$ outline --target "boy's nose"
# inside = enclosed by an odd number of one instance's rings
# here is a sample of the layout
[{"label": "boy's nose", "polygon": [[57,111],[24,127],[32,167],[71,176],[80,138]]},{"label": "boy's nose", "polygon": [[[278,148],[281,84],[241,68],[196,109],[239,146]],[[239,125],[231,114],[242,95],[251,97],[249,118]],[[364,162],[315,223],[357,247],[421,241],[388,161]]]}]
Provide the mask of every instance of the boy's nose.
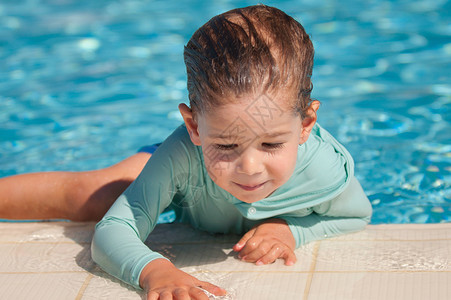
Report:
[{"label": "boy's nose", "polygon": [[237,168],[237,172],[240,173],[248,175],[252,175],[260,173],[263,171],[263,164],[261,160],[261,158],[258,152],[259,151],[253,151],[250,149],[246,149],[246,150],[242,152],[239,158],[236,168]]}]

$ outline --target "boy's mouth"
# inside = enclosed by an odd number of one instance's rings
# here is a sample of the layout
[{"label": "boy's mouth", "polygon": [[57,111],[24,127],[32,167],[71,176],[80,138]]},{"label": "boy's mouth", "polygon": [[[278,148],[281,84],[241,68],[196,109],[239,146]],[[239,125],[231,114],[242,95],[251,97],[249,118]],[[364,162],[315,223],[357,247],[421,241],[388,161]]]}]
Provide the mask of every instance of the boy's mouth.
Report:
[{"label": "boy's mouth", "polygon": [[254,191],[258,189],[263,186],[266,182],[266,181],[260,184],[254,185],[245,185],[234,182],[237,186],[246,191]]}]

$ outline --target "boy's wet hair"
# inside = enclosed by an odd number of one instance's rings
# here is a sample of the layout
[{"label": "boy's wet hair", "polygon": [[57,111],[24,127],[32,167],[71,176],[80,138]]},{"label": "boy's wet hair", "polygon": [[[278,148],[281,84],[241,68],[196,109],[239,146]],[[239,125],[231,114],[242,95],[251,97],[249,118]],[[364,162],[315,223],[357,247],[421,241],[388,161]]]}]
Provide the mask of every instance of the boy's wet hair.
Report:
[{"label": "boy's wet hair", "polygon": [[311,101],[310,95],[312,88],[311,78],[313,63],[314,50],[311,40],[301,24],[280,10],[275,8],[263,5],[258,5],[232,10],[214,17],[195,32],[185,47],[184,56],[187,71],[190,106],[196,112],[203,112],[223,104],[228,103],[242,96],[283,91],[294,99],[291,103],[287,103],[288,107],[292,108],[303,116]]}]

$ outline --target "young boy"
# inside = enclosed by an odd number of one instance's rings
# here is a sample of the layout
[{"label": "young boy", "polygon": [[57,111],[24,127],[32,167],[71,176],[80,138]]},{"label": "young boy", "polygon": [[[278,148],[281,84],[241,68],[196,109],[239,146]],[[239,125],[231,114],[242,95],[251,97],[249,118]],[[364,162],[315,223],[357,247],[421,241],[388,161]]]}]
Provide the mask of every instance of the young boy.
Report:
[{"label": "young boy", "polygon": [[[147,292],[148,299],[209,299],[199,287],[219,296],[226,291],[207,282],[202,282],[178,269],[168,260],[158,253],[151,251],[143,242],[154,228],[159,215],[168,207],[174,208],[178,221],[190,223],[197,229],[218,233],[246,233],[234,247],[241,260],[259,265],[271,263],[282,257],[288,266],[296,262],[294,251],[296,247],[314,240],[360,230],[370,221],[371,205],[353,174],[353,161],[348,152],[326,131],[316,124],[316,112],[320,103],[310,99],[313,59],[313,47],[309,37],[299,23],[278,9],[262,5],[258,5],[230,11],[215,17],[195,32],[185,49],[190,107],[180,103],[179,108],[185,123],[162,143],[141,169],[150,154],[140,153],[109,169],[84,173],[48,173],[46,180],[57,180],[51,196],[37,188],[34,193],[39,197],[46,195],[53,206],[46,204],[46,211],[35,212],[34,216],[49,217],[65,217],[70,214],[71,219],[94,219],[110,205],[112,197],[122,190],[142,171],[136,179],[118,199],[97,225],[92,245],[92,258],[107,272]],[[25,180],[38,187],[42,179],[35,174],[0,180],[0,191],[7,182],[10,189]],[[67,212],[72,200],[78,205],[78,217]],[[19,194],[14,197],[31,200],[31,195]],[[66,185],[70,182],[74,185],[69,190]]]},{"label": "young boy", "polygon": [[313,46],[302,25],[276,8],[260,5],[230,11],[215,17],[195,32],[185,49],[190,107],[183,104],[178,106],[185,122],[154,153],[139,176],[118,199],[97,226],[92,246],[92,258],[109,273],[147,291],[150,300],[164,297],[206,299],[199,287],[218,295],[224,293],[219,287],[200,281],[178,269],[160,254],[151,251],[143,242],[154,228],[160,213],[169,206],[174,207],[178,219],[202,230],[225,233],[246,233],[234,247],[242,260],[260,265],[271,263],[281,257],[287,265],[295,264],[294,248],[313,240],[362,229],[369,220],[372,211],[369,202],[353,174],[353,162],[348,152],[315,122],[319,103],[310,99],[313,58]]}]

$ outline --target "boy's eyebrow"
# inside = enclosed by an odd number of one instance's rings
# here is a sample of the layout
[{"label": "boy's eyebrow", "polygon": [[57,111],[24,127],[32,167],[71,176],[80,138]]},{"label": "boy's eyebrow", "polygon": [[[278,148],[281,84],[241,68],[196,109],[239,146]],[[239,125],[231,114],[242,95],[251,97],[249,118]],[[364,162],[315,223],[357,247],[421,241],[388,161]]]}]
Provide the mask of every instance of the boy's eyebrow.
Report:
[{"label": "boy's eyebrow", "polygon": [[[281,136],[288,135],[292,133],[291,131],[276,131],[278,132],[274,132],[266,133],[262,134],[261,137],[270,138],[278,137]],[[235,138],[236,136],[232,134],[228,134],[220,133],[218,134],[211,134],[210,137],[211,138],[226,139]]]},{"label": "boy's eyebrow", "polygon": [[209,137],[212,138],[224,139],[233,138],[236,136],[231,134],[226,134],[221,133],[217,134],[210,134]]},{"label": "boy's eyebrow", "polygon": [[267,133],[263,134],[264,137],[268,137],[270,138],[282,136],[287,135],[293,133],[290,131],[279,131],[275,132]]}]

